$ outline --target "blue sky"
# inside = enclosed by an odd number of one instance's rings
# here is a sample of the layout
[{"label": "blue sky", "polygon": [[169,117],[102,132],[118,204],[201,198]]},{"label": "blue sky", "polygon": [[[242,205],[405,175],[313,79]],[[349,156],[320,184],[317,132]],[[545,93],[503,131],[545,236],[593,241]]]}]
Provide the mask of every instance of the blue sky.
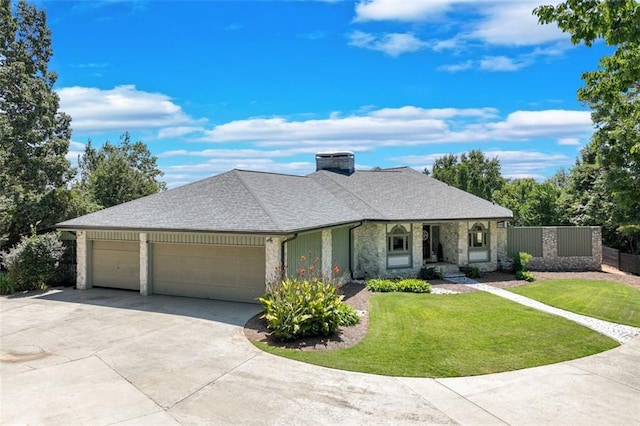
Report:
[{"label": "blue sky", "polygon": [[345,1],[72,1],[38,0],[35,5],[46,10],[53,37],[54,56],[50,67],[59,74],[56,89],[61,99],[61,109],[72,115],[73,140],[69,157],[75,160],[89,138],[96,144],[115,140],[125,131],[147,144],[165,173],[164,180],[173,187],[235,168],[305,174],[313,171],[316,151],[354,150],[358,168],[408,166],[420,169],[431,166],[435,157],[478,149],[501,160],[504,176],[543,179],[561,168],[569,168],[593,132],[588,111],[576,100],[575,91],[581,86],[580,73],[594,68],[606,49],[601,43],[591,48],[570,46],[569,38],[553,26],[539,26],[531,13],[537,1],[381,0]]}]

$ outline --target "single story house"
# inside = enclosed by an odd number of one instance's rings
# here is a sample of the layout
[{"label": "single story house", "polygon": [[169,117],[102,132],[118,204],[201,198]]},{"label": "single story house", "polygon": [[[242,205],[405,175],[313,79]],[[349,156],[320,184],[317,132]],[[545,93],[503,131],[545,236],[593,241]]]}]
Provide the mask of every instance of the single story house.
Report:
[{"label": "single story house", "polygon": [[57,229],[75,232],[77,243],[77,288],[84,289],[96,286],[139,290],[143,294],[164,294],[252,302],[264,292],[279,270],[298,271],[301,256],[307,256],[324,276],[331,276],[336,267],[341,275],[353,278],[415,276],[425,264],[437,264],[444,268],[474,265],[483,270],[495,270],[506,258],[506,222],[513,217],[511,211],[409,168],[376,169],[356,172],[353,152],[316,154],[317,171],[306,176],[235,170],[60,223]]}]

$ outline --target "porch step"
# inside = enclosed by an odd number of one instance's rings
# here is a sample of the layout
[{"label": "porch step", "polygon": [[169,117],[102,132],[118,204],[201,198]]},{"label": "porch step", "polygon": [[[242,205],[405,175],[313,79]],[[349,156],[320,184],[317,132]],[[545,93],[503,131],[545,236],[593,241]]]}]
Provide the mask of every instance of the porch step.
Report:
[{"label": "porch step", "polygon": [[448,271],[443,274],[443,278],[445,279],[452,278],[458,278],[465,277],[465,274],[459,271]]}]

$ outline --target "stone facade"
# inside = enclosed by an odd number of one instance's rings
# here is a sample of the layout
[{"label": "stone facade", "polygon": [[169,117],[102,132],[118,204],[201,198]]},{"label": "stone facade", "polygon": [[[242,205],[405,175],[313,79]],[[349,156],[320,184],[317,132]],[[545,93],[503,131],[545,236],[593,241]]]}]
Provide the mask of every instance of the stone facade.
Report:
[{"label": "stone facade", "polygon": [[323,277],[328,278],[332,278],[332,266],[333,262],[332,257],[332,233],[331,229],[327,229],[322,231],[322,253],[321,272]]},{"label": "stone facade", "polygon": [[444,262],[455,264],[457,265],[459,257],[458,251],[459,235],[458,223],[452,222],[440,224],[440,242],[443,248],[443,252]]},{"label": "stone facade", "polygon": [[533,257],[527,266],[528,269],[536,271],[575,271],[600,270],[602,262],[602,236],[600,227],[591,227],[591,232],[592,256],[558,256],[557,244],[558,232],[558,227],[543,227],[542,234],[542,239],[543,257]]},{"label": "stone facade", "polygon": [[497,269],[501,270],[507,267],[510,263],[507,247],[507,227],[496,227],[497,247],[497,253],[496,251],[497,259]]},{"label": "stone facade", "polygon": [[[423,222],[414,222],[410,224],[411,230],[411,266],[404,268],[388,268],[386,243],[387,235],[387,224],[375,223],[365,223],[353,231],[354,240],[353,246],[355,257],[353,268],[355,278],[364,278],[381,277],[385,278],[416,277],[421,268],[423,261],[423,249],[422,230]],[[443,248],[444,262],[459,266],[465,266],[469,264],[468,257],[468,230],[475,222],[453,222],[431,223],[440,227],[440,242]],[[498,269],[498,255],[506,252],[506,230],[497,228],[497,221],[486,221],[482,223],[489,229],[490,244],[488,248],[490,261],[470,263],[484,271],[492,271]]]},{"label": "stone facade", "polygon": [[281,257],[281,246],[283,239],[282,237],[268,237],[265,241],[265,280],[266,286],[277,281],[280,277]]},{"label": "stone facade", "polygon": [[385,225],[376,223],[365,223],[353,231],[353,236],[354,240],[353,244],[355,265],[353,265],[354,275],[357,278],[364,278],[379,277],[386,269],[385,240]]},{"label": "stone facade", "polygon": [[140,245],[139,253],[140,271],[140,293],[146,296],[152,294],[151,281],[151,271],[150,264],[149,260],[151,255],[150,251],[150,247],[147,233],[140,233],[139,237]]},{"label": "stone facade", "polygon": [[91,263],[90,254],[91,253],[90,240],[88,240],[86,231],[78,231],[76,235],[76,287],[79,289],[88,289],[92,287],[92,283],[90,281],[91,273],[89,268]]},{"label": "stone facade", "polygon": [[[499,249],[499,245],[503,243],[506,253],[506,233],[498,233],[497,221],[481,221],[477,222],[459,222],[459,234],[464,237],[459,238],[459,246],[458,251],[460,254],[459,266],[465,266],[467,265],[475,267],[484,272],[494,271],[498,269]],[[481,223],[489,232],[489,241],[488,248],[489,261],[483,262],[469,262],[468,233],[475,223]]]}]

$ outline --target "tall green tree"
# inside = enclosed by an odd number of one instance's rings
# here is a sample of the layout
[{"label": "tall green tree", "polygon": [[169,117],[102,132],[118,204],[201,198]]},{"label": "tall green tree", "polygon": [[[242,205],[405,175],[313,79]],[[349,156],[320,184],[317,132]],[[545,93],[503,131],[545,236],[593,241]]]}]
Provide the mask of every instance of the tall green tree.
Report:
[{"label": "tall green tree", "polygon": [[512,180],[506,183],[503,188],[494,192],[494,201],[498,204],[512,210],[515,216],[511,222],[513,226],[546,226],[561,225],[566,223],[560,202],[562,192],[568,178],[564,171],[560,171],[541,184],[531,178],[521,178]]},{"label": "tall green tree", "polygon": [[141,141],[131,142],[130,135],[126,133],[121,136],[119,144],[113,144],[108,141],[97,150],[89,139],[85,151],[79,160],[79,187],[87,196],[101,207],[106,208],[142,197],[156,193],[167,188],[166,184],[158,179],[163,175],[157,166],[157,157],[152,156],[147,146]]},{"label": "tall green tree", "polygon": [[29,232],[30,226],[39,223],[43,226],[51,225],[57,220],[51,216],[52,193],[66,184],[73,172],[65,156],[68,152],[71,133],[69,116],[59,111],[59,99],[53,88],[57,75],[49,69],[49,61],[53,53],[51,46],[51,33],[47,25],[45,12],[22,0],[13,6],[10,0],[0,0],[0,210],[0,236],[3,240],[2,249],[12,245]]},{"label": "tall green tree", "polygon": [[464,190],[487,200],[493,201],[493,192],[502,188],[506,181],[501,174],[501,165],[497,158],[488,159],[483,152],[479,150],[473,150],[468,153],[463,153],[458,160],[457,155],[449,154],[436,159],[433,166],[433,177],[441,181]]},{"label": "tall green tree", "polygon": [[510,223],[514,226],[524,226],[528,225],[527,221],[527,203],[533,190],[539,184],[532,178],[518,178],[507,182],[502,188],[495,191],[493,197],[496,203],[513,211],[514,218]]},{"label": "tall green tree", "polygon": [[596,144],[593,140],[584,147],[569,174],[566,187],[560,198],[560,205],[568,223],[579,226],[602,226],[603,240],[606,245],[619,248],[624,247],[624,242],[617,230],[617,223],[620,219],[621,209],[615,200],[607,185],[607,169],[602,165]]},{"label": "tall green tree", "polygon": [[640,224],[640,125],[640,39],[640,3],[634,0],[568,0],[555,6],[541,6],[533,11],[541,24],[556,23],[561,30],[570,34],[572,43],[590,46],[600,39],[613,48],[613,53],[600,58],[598,69],[581,74],[584,85],[577,93],[579,99],[591,108],[593,121],[596,129],[592,139],[597,151],[598,159],[604,170],[603,183],[612,196],[617,210],[613,216],[619,225]]}]

